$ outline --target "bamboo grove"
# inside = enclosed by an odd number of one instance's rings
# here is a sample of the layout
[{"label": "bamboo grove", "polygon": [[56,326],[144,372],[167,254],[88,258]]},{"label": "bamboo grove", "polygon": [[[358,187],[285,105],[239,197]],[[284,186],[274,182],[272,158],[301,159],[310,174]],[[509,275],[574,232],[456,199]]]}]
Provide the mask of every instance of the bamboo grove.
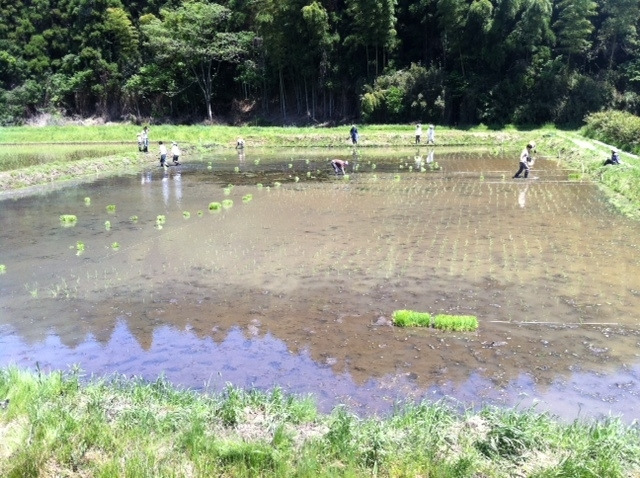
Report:
[{"label": "bamboo grove", "polygon": [[490,124],[579,124],[586,114],[608,108],[640,114],[640,65],[637,27],[640,17],[640,0],[313,0],[183,0],[0,0],[0,125],[21,124],[43,113],[67,117],[99,117],[109,121],[250,122],[257,124],[332,124],[354,120],[373,123],[434,122],[451,125]]}]

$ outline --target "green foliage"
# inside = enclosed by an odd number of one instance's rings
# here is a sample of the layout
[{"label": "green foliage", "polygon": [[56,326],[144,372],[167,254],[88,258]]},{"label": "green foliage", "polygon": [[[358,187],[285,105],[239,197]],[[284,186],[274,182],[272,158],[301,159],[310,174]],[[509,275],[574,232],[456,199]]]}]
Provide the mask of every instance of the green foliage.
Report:
[{"label": "green foliage", "polygon": [[187,468],[192,476],[421,476],[459,477],[478,476],[577,476],[625,477],[637,475],[640,458],[640,432],[636,424],[628,426],[613,418],[591,423],[578,421],[566,424],[532,410],[504,410],[489,408],[461,413],[442,402],[400,403],[389,416],[360,418],[341,405],[328,415],[320,414],[307,399],[287,395],[277,388],[271,392],[247,391],[229,385],[222,393],[210,394],[174,388],[163,378],[150,382],[116,376],[82,381],[77,369],[69,373],[26,372],[13,367],[0,370],[0,397],[10,399],[6,409],[0,409],[5,450],[0,459],[1,476],[45,476],[54,462],[57,476],[182,476]]},{"label": "green foliage", "polygon": [[434,67],[428,68],[413,64],[408,69],[391,72],[378,76],[371,87],[367,86],[361,98],[361,108],[364,120],[370,122],[402,122],[409,118],[415,119],[415,121],[426,121],[430,119],[440,119],[443,112],[442,104],[438,101],[444,93],[443,76],[443,71]]},{"label": "green foliage", "polygon": [[60,220],[61,224],[65,227],[71,227],[76,225],[77,221],[77,215],[65,214],[64,215],[60,215]]},{"label": "green foliage", "polygon": [[437,314],[433,320],[433,327],[437,329],[455,331],[475,331],[478,327],[478,322],[477,317],[466,315],[459,315]]},{"label": "green foliage", "polygon": [[417,312],[410,310],[395,310],[392,316],[394,325],[401,327],[411,327],[413,326],[430,327],[432,323],[432,319],[431,314],[427,313]]},{"label": "green foliage", "polygon": [[432,327],[443,330],[458,331],[475,331],[478,327],[478,322],[476,316],[460,316],[441,314],[434,316],[428,313],[417,312],[410,310],[395,310],[392,316],[394,325],[401,327]]},{"label": "green foliage", "polygon": [[602,141],[608,144],[614,145],[619,148],[636,153],[640,153],[640,117],[625,112],[610,110],[591,114],[584,119],[586,124],[583,130],[583,134],[588,137]]}]

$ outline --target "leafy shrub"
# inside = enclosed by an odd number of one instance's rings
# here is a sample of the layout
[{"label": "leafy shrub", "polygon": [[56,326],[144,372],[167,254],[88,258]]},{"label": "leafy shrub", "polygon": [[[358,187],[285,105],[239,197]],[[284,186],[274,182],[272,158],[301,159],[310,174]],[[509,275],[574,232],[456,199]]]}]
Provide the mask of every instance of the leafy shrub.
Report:
[{"label": "leafy shrub", "polygon": [[427,68],[413,63],[408,69],[387,72],[376,79],[373,85],[366,86],[360,99],[360,104],[364,122],[401,122],[410,117],[418,121],[439,121],[442,117],[444,106],[442,101],[444,78],[443,71],[435,67]]},{"label": "leafy shrub", "polygon": [[586,125],[582,131],[585,136],[614,145],[622,149],[636,153],[640,153],[640,144],[637,142],[640,137],[640,117],[621,111],[610,110],[591,114],[585,118]]}]

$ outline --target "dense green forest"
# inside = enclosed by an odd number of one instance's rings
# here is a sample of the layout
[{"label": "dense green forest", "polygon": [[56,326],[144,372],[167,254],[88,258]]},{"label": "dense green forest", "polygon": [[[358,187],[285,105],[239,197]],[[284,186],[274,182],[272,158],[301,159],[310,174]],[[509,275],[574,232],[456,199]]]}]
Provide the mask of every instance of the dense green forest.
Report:
[{"label": "dense green forest", "polygon": [[67,117],[98,117],[111,121],[223,122],[265,124],[339,123],[349,121],[386,123],[420,121],[453,125],[486,124],[579,124],[588,113],[610,108],[640,114],[640,47],[637,30],[640,14],[640,0],[221,0],[216,3],[206,0],[0,0],[0,124],[20,124],[44,113]]}]

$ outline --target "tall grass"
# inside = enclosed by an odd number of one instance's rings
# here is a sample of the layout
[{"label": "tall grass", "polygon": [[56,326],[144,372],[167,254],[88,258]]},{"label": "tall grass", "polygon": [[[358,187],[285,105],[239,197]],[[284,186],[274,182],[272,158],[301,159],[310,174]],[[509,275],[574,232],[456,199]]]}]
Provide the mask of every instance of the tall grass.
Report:
[{"label": "tall grass", "polygon": [[339,406],[331,414],[319,414],[311,397],[293,397],[277,389],[269,392],[247,391],[230,386],[218,393],[201,393],[172,387],[163,377],[151,382],[117,376],[84,381],[79,371],[47,373],[23,371],[13,367],[0,370],[0,398],[9,400],[8,406],[0,411],[0,476],[125,476],[129,477],[292,476],[493,476],[598,476],[615,477],[634,476],[640,472],[640,431],[637,424],[626,425],[615,419],[564,424],[547,415],[533,410],[507,411],[491,408],[460,412],[442,402],[400,404],[389,416],[362,418]]}]

